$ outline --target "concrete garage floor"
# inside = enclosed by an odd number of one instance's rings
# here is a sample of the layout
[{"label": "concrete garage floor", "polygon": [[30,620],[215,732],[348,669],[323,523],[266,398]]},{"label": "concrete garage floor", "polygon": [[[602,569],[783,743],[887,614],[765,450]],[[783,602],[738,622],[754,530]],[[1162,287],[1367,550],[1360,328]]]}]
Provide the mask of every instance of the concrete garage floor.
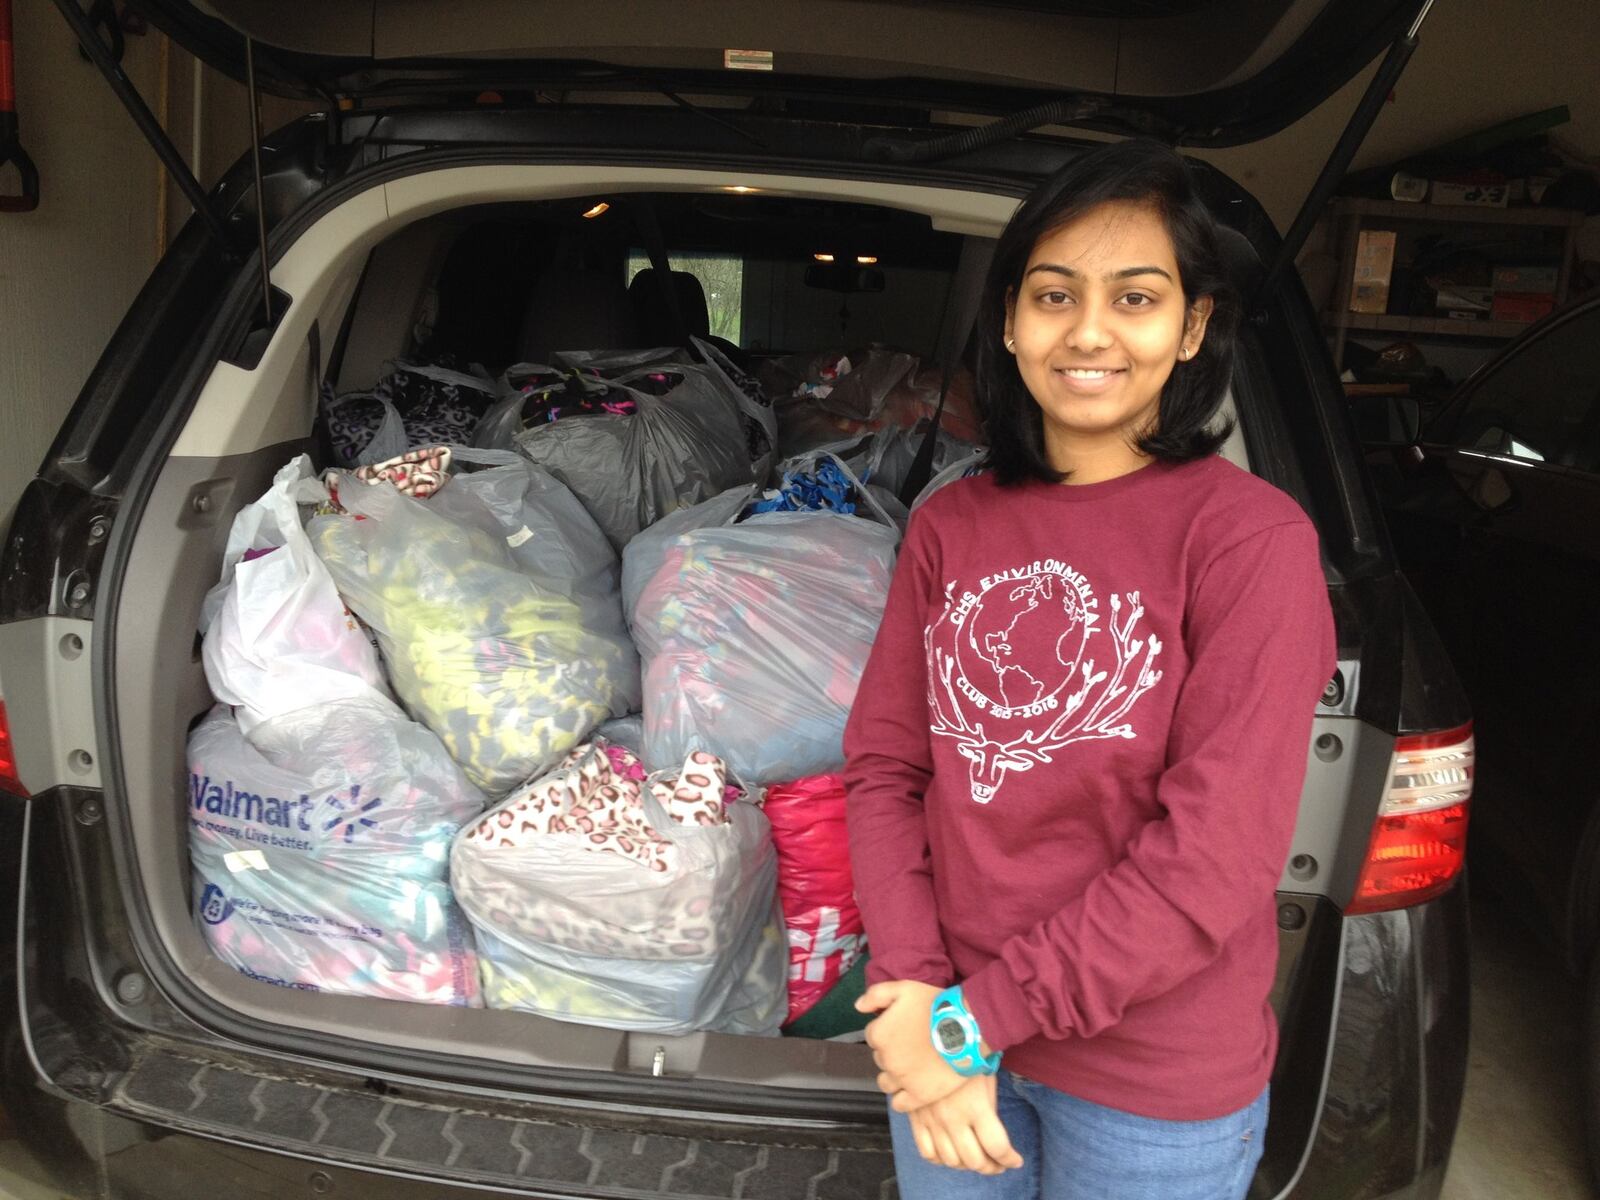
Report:
[{"label": "concrete garage floor", "polygon": [[1472,1023],[1468,1080],[1461,1118],[1441,1200],[1595,1200],[1585,1154],[1579,1069],[1580,988],[1559,966],[1552,952],[1481,886],[1473,894]]}]

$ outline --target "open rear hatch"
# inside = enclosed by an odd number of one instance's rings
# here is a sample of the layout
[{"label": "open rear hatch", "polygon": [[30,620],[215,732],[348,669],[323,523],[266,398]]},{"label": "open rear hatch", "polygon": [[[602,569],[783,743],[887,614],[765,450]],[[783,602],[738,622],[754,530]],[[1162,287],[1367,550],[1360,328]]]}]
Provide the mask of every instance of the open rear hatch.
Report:
[{"label": "open rear hatch", "polygon": [[582,5],[516,0],[342,0],[310,7],[276,0],[214,0],[209,4],[140,0],[134,4],[197,55],[242,81],[246,75],[246,38],[254,39],[259,86],[282,95],[374,101],[446,93],[668,91],[758,99],[765,105],[826,101],[842,119],[894,109],[1003,115],[1050,103],[1062,106],[1053,122],[1126,134],[1140,132],[1191,145],[1224,146],[1259,139],[1291,123],[1335,91],[1403,32],[1420,7],[1415,0],[1016,0],[928,5],[909,0],[797,0],[777,6],[713,0],[686,6],[673,0],[600,0]]}]

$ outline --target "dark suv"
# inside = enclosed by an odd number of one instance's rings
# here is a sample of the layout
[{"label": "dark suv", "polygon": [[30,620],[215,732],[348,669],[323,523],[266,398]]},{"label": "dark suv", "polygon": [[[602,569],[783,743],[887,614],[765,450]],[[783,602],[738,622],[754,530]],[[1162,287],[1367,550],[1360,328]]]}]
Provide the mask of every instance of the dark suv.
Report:
[{"label": "dark suv", "polygon": [[[196,53],[261,87],[323,106],[270,136],[209,195],[184,181],[199,207],[115,335],[15,515],[0,560],[0,792],[0,958],[0,1185],[75,1196],[362,1195],[437,1197],[486,1188],[546,1196],[875,1197],[894,1194],[883,1107],[862,1045],[709,1033],[663,1038],[529,1016],[320,994],[247,978],[210,955],[192,910],[185,826],[185,737],[211,705],[195,630],[232,518],[296,452],[319,454],[318,394],[372,386],[386,362],[425,347],[504,367],[559,320],[566,343],[613,349],[641,336],[662,297],[626,294],[630,259],[739,263],[739,329],[709,327],[705,288],[681,291],[672,320],[722,334],[753,366],[778,353],[889,341],[930,361],[954,363],[993,239],[1033,183],[1081,150],[1060,125],[1195,145],[1230,145],[1283,128],[1414,29],[1421,3],[1275,0],[1245,8],[1197,1],[918,4],[814,0],[779,6],[607,2],[571,7],[502,3],[328,5],[150,0],[134,5]],[[1274,999],[1281,1027],[1270,1130],[1253,1197],[1436,1197],[1452,1141],[1467,1057],[1467,926],[1460,872],[1473,753],[1468,713],[1450,667],[1393,559],[1316,319],[1260,206],[1221,173],[1196,164],[1203,192],[1225,228],[1235,282],[1252,304],[1229,400],[1239,426],[1222,453],[1294,495],[1321,530],[1340,664],[1318,707],[1296,839],[1277,897],[1281,948]],[[809,268],[838,252],[876,270],[821,278]],[[137,115],[141,107],[98,44],[89,47]]]}]

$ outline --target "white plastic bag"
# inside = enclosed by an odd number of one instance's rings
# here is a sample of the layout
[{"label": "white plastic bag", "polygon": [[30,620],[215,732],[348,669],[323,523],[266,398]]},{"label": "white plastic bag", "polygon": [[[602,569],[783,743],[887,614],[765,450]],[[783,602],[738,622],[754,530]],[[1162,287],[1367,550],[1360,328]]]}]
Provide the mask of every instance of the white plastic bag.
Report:
[{"label": "white plastic bag", "polygon": [[229,533],[220,582],[208,594],[202,607],[203,663],[214,696],[235,707],[241,729],[247,734],[263,720],[310,705],[387,690],[377,652],[343,602],[328,571],[314,551],[302,527],[299,502],[326,496],[304,454],[279,469],[267,494],[239,511]]},{"label": "white plastic bag", "polygon": [[248,740],[225,708],[214,709],[189,738],[189,820],[194,899],[201,928],[216,956],[252,978],[307,990],[457,1005],[479,1005],[479,982],[471,932],[448,887],[448,849],[458,829],[480,813],[485,802],[434,737],[382,696],[371,693],[290,712],[258,724]]},{"label": "white plastic bag", "polygon": [[626,654],[616,641],[591,633],[577,604],[557,588],[541,585],[518,568],[495,514],[466,493],[436,508],[455,480],[425,501],[405,496],[386,483],[369,485],[342,474],[334,476],[344,514],[317,516],[307,528],[312,542],[351,607],[377,635],[394,689],[412,715],[435,732],[477,786],[497,797],[550,767],[608,716],[615,701],[616,681],[627,677]]},{"label": "white plastic bag", "polygon": [[734,523],[754,492],[745,487],[674,515],[637,537],[624,554],[624,608],[645,665],[643,758],[652,765],[679,761],[692,750],[705,750],[724,759],[735,773],[750,783],[778,782],[840,769],[843,730],[887,597],[900,531],[863,488],[864,516],[816,512],[772,512]]},{"label": "white plastic bag", "polygon": [[723,765],[708,754],[640,782],[605,747],[600,742],[575,751],[554,773],[529,783],[460,834],[452,850],[452,883],[461,904],[479,933],[486,1003],[585,1023],[666,1033],[706,1030],[775,1034],[786,1012],[786,957],[779,910],[775,908],[776,858],[765,817],[748,800],[725,801]]}]

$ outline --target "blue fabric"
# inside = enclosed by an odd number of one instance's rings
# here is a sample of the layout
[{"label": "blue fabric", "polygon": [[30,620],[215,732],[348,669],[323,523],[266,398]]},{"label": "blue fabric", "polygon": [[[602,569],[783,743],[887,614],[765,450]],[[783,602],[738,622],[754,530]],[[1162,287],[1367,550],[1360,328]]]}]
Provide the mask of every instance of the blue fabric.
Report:
[{"label": "blue fabric", "polygon": [[824,511],[847,515],[855,515],[858,496],[855,486],[832,458],[823,458],[810,470],[797,468],[786,471],[778,488],[767,490],[761,497],[747,505],[738,519],[742,521],[756,514],[789,511]]},{"label": "blue fabric", "polygon": [[890,1111],[897,1175],[903,1200],[1243,1200],[1262,1153],[1269,1104],[1267,1091],[1246,1108],[1213,1120],[1171,1121],[1139,1116],[1082,1100],[1001,1068],[998,1079],[998,1111],[1009,1137],[1025,1164],[994,1177],[932,1164],[920,1157],[906,1116]]}]

